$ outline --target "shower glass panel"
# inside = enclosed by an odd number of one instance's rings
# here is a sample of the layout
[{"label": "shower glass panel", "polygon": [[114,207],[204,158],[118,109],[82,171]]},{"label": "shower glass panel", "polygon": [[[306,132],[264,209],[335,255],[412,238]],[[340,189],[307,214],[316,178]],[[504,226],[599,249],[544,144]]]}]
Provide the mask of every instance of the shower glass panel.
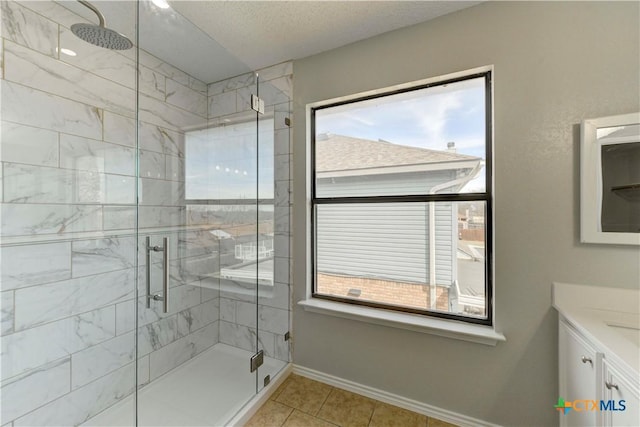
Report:
[{"label": "shower glass panel", "polygon": [[[226,425],[289,361],[289,211],[289,134],[291,66],[283,63],[260,71],[261,77],[171,7],[162,8],[150,1],[91,1],[96,11],[77,1],[2,1],[1,86],[0,192],[1,202],[0,256],[2,402],[0,425],[96,425],[107,426],[156,425]],[[134,46],[121,51],[92,44],[99,27],[86,28],[82,40],[71,31],[74,23],[97,24],[104,19],[104,26],[124,35]],[[263,112],[252,110],[252,94],[264,102]],[[118,47],[126,45],[118,36]]]},{"label": "shower glass panel", "polygon": [[[2,195],[0,235],[2,333],[2,404],[0,425],[61,426],[81,424],[136,391],[136,335],[134,324],[123,310],[133,306],[136,296],[136,60],[136,49],[112,50],[87,43],[71,33],[72,24],[98,24],[98,15],[78,2],[28,1],[1,1],[3,61],[1,87],[1,125]],[[96,2],[106,19],[106,26],[135,41],[136,2]],[[121,409],[128,426],[135,422],[134,406]]]}]

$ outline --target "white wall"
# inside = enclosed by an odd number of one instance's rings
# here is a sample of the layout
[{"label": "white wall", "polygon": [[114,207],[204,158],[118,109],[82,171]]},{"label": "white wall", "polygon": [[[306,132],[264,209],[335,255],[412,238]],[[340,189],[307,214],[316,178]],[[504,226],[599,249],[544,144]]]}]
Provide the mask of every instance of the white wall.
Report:
[{"label": "white wall", "polygon": [[[294,307],[294,363],[474,417],[505,425],[555,425],[558,420],[553,405],[557,398],[557,316],[551,306],[551,281],[634,288],[640,286],[640,248],[632,247],[579,244],[579,124],[582,119],[631,112],[640,108],[640,12],[638,3],[588,2],[492,2],[294,62],[294,128],[306,129],[304,107],[308,103],[491,64],[495,65],[495,226],[496,325],[507,337],[507,342],[492,347],[315,314]],[[305,259],[305,133],[295,132],[293,165],[294,193],[294,302],[304,298],[306,282]]]}]

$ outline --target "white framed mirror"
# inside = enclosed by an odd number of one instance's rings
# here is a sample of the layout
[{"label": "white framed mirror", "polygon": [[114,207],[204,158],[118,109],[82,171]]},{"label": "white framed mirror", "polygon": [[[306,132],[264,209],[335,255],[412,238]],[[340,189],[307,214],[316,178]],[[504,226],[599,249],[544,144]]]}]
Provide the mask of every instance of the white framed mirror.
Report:
[{"label": "white framed mirror", "polygon": [[581,129],[581,243],[592,243],[640,245],[640,112],[583,120]]}]

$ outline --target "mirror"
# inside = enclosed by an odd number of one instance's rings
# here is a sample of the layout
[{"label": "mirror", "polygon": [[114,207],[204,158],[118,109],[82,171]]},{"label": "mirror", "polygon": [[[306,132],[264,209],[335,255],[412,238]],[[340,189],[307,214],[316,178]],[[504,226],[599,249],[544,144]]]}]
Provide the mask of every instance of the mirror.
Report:
[{"label": "mirror", "polygon": [[583,120],[581,130],[581,243],[600,243],[640,245],[640,112],[622,115]]}]

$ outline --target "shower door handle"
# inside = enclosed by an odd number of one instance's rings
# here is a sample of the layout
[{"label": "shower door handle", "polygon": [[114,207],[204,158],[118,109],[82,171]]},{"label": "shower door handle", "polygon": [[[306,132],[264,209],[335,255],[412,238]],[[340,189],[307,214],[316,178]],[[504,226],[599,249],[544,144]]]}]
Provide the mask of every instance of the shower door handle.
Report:
[{"label": "shower door handle", "polygon": [[[153,246],[150,245],[150,237],[147,235],[146,240],[146,307],[150,309],[150,303],[151,299],[158,301],[163,301],[163,312],[168,314],[169,271],[169,252],[168,237],[163,237],[163,247]],[[151,267],[150,262],[150,255],[151,251],[158,252],[163,252],[163,294],[151,294],[151,276],[150,271]]]}]

